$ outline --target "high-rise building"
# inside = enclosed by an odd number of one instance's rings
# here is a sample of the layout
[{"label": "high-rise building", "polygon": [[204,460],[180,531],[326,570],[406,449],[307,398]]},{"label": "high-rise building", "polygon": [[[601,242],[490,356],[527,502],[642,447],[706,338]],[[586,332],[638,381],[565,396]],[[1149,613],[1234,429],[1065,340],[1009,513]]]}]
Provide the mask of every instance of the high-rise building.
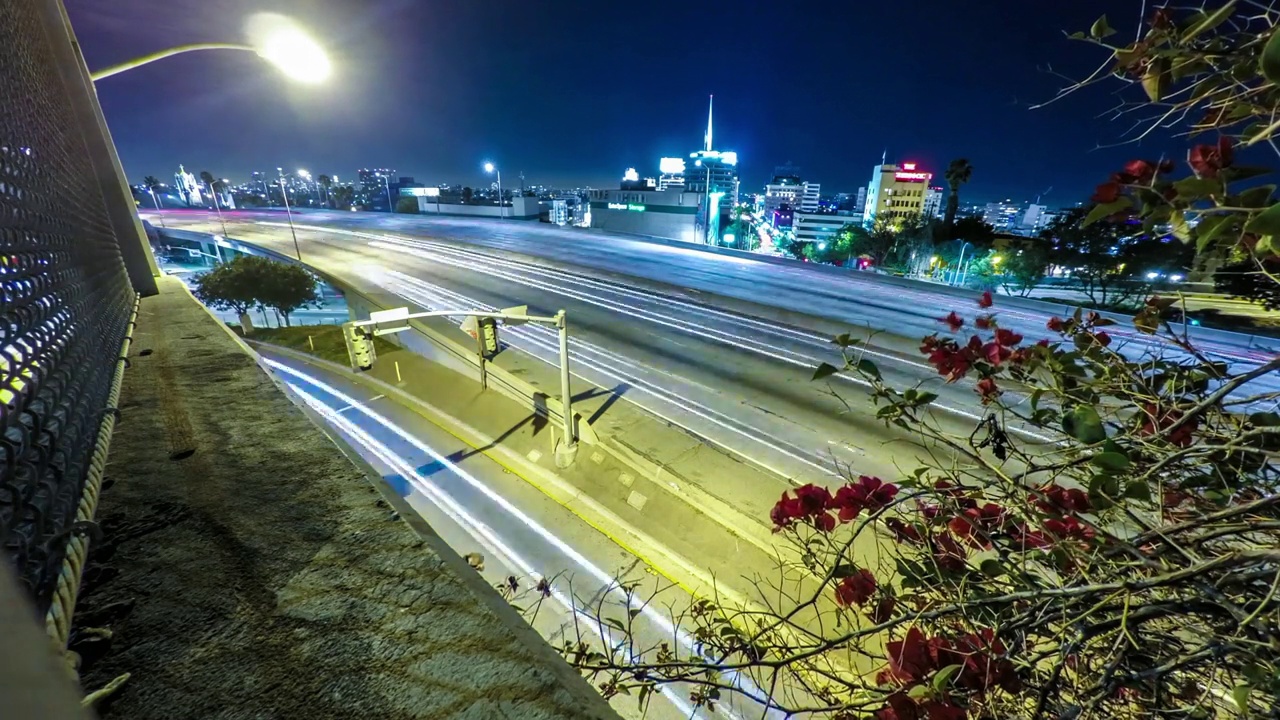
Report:
[{"label": "high-rise building", "polygon": [[1017,228],[1021,233],[1031,235],[1036,235],[1047,226],[1052,217],[1046,206],[1040,204],[1032,203],[1027,206],[1026,210],[1021,217]]},{"label": "high-rise building", "polygon": [[928,187],[926,192],[922,210],[922,215],[926,218],[937,218],[942,216],[942,201],[943,189],[940,187]]},{"label": "high-rise building", "polygon": [[690,154],[691,163],[686,164],[684,191],[702,194],[703,198],[699,218],[702,240],[710,244],[718,241],[722,217],[727,217],[730,210],[738,202],[739,182],[737,167],[738,162],[737,153],[733,151],[718,151],[713,149],[712,118],[713,105],[709,104],[707,129],[704,140],[704,149]]},{"label": "high-rise building", "polygon": [[1023,204],[1007,200],[1002,202],[987,203],[983,210],[983,221],[992,226],[998,231],[1007,232],[1016,229],[1025,212],[1025,208]]},{"label": "high-rise building", "polygon": [[374,169],[358,169],[357,192],[358,201],[370,209],[392,211],[391,198],[395,193],[392,187],[396,182],[396,171],[392,169],[376,168]]},{"label": "high-rise building", "polygon": [[933,174],[916,169],[917,163],[904,163],[900,166],[886,163],[874,167],[871,181],[868,187],[863,219],[864,224],[869,227],[879,218],[899,219],[923,213],[925,199]]},{"label": "high-rise building", "polygon": [[790,219],[794,211],[799,208],[804,196],[804,184],[797,169],[789,165],[775,169],[775,174],[770,183],[766,185],[764,199],[764,219],[775,227],[780,228],[790,227]]},{"label": "high-rise building", "polygon": [[192,173],[185,171],[184,166],[180,165],[178,171],[174,174],[175,189],[184,202],[189,206],[200,206],[204,204],[202,196],[200,183]]},{"label": "high-rise building", "polygon": [[819,183],[804,182],[802,188],[802,196],[798,210],[803,213],[815,213],[819,211],[821,195],[820,194],[821,187]]}]

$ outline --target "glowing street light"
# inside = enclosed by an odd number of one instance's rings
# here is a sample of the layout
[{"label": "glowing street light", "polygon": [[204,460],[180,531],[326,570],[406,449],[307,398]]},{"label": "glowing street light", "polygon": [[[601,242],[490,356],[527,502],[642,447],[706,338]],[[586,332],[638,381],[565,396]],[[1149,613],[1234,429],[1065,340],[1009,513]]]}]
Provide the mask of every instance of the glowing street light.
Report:
[{"label": "glowing street light", "polygon": [[1002,256],[997,255],[992,258],[992,262],[993,266],[999,265],[1003,260]]},{"label": "glowing street light", "polygon": [[290,18],[272,13],[258,13],[247,19],[245,32],[247,43],[198,43],[179,46],[160,51],[94,72],[90,76],[94,82],[172,56],[200,50],[239,50],[252,52],[275,66],[286,76],[296,81],[308,84],[317,84],[327,79],[333,70],[330,61],[323,49],[303,28]]},{"label": "glowing street light", "polygon": [[486,173],[491,173],[496,174],[497,183],[499,196],[498,201],[500,212],[500,217],[505,219],[505,207],[503,201],[503,196],[500,170],[491,162],[485,162],[483,167]]}]

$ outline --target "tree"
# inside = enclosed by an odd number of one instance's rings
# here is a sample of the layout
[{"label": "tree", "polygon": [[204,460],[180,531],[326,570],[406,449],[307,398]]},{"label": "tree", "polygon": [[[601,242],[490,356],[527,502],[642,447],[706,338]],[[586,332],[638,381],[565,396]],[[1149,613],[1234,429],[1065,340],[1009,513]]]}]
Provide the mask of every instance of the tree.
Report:
[{"label": "tree", "polygon": [[463,188],[461,196],[461,203],[465,205],[468,204],[472,204],[474,196],[474,191],[469,185]]},{"label": "tree", "polygon": [[287,263],[268,261],[266,265],[262,266],[263,273],[257,296],[258,301],[264,306],[276,310],[283,318],[286,326],[290,326],[290,315],[298,309],[322,306],[322,300],[319,293],[319,286],[314,275],[301,266]]},{"label": "tree", "polygon": [[1001,286],[1011,295],[1027,296],[1045,277],[1049,260],[1049,254],[1047,248],[1040,244],[1035,244],[1030,247],[1003,253],[1004,259],[1000,266],[1003,273],[1000,277]]},{"label": "tree", "polygon": [[322,174],[318,176],[317,181],[318,185],[324,190],[324,200],[326,207],[332,207],[330,189],[332,185],[332,178],[326,174]]},{"label": "tree", "polygon": [[332,190],[332,198],[337,208],[344,209],[351,208],[355,202],[355,194],[353,188],[346,186],[340,186]]},{"label": "tree", "polygon": [[961,187],[970,181],[973,169],[968,159],[952,159],[944,175],[949,189],[943,227],[945,236],[949,239],[954,228],[956,215],[959,207],[959,192]]},{"label": "tree", "polygon": [[1280,283],[1275,278],[1280,275],[1280,268],[1274,268],[1265,273],[1256,260],[1243,260],[1222,266],[1214,275],[1215,289],[1232,297],[1246,300],[1261,305],[1264,309],[1272,311],[1280,310]]},{"label": "tree", "polygon": [[[847,372],[871,388],[882,422],[909,431],[920,445],[948,450],[952,459],[909,469],[890,481],[849,473],[833,487],[809,484],[784,493],[769,515],[784,544],[782,569],[747,606],[722,598],[699,598],[677,616],[677,637],[693,638],[696,652],[684,653],[671,642],[643,646],[631,631],[635,615],[595,606],[581,612],[611,631],[604,652],[572,639],[559,648],[607,696],[623,692],[643,699],[665,684],[683,687],[696,707],[709,707],[733,692],[790,716],[905,718],[1145,718],[1160,707],[1187,718],[1265,714],[1280,694],[1280,612],[1275,589],[1280,582],[1280,414],[1250,410],[1250,403],[1275,401],[1277,391],[1250,386],[1280,368],[1280,357],[1239,373],[1203,355],[1166,321],[1173,300],[1152,299],[1134,321],[1133,331],[1162,337],[1129,356],[1107,329],[1113,322],[1092,312],[1048,321],[1051,340],[1033,344],[1002,325],[987,293],[973,313],[952,312],[942,320],[945,330],[925,337],[920,352],[948,383],[966,382],[986,409],[973,432],[948,430],[930,409],[939,396],[923,387],[893,388],[848,334],[834,339],[846,354],[841,366],[821,365],[816,380]],[[647,601],[633,585],[623,589],[635,607]]]},{"label": "tree", "polygon": [[399,197],[395,207],[395,212],[412,214],[419,212],[419,205],[417,197]]},{"label": "tree", "polygon": [[222,263],[196,277],[194,281],[193,293],[203,304],[218,310],[235,312],[238,316],[245,334],[250,334],[253,328],[249,311],[260,304],[260,291],[265,273],[264,264],[272,262],[256,256],[238,255],[230,261]]},{"label": "tree", "polygon": [[1041,235],[1050,245],[1049,258],[1051,263],[1062,268],[1070,274],[1073,288],[1085,294],[1096,308],[1117,306],[1147,291],[1151,285],[1140,279],[1134,248],[1143,237],[1140,228],[1128,225],[1124,221],[1084,223],[1090,208],[1075,208],[1058,217]]}]

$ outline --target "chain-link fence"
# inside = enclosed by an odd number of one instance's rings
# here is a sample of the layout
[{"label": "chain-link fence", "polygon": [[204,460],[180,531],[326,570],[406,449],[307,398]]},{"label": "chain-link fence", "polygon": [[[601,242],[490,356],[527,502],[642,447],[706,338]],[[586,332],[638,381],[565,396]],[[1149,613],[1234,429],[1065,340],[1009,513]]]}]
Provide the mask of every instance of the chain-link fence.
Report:
[{"label": "chain-link fence", "polygon": [[72,93],[86,90],[67,81],[65,52],[60,56],[54,43],[67,41],[50,32],[49,16],[35,0],[0,0],[0,430],[0,541],[42,616],[50,607],[81,507],[92,456],[100,466],[101,446],[95,455],[121,350],[135,301],[83,134],[97,131],[76,114]]}]

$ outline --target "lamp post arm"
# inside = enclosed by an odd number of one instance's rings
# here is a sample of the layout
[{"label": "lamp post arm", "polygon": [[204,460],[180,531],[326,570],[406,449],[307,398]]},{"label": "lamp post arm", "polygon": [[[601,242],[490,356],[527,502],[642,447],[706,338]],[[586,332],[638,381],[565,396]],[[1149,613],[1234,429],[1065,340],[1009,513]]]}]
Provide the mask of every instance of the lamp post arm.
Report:
[{"label": "lamp post arm", "polygon": [[248,45],[228,43],[200,43],[174,47],[93,72],[90,77],[94,82],[168,57],[189,52],[204,50],[237,50],[257,52],[256,48]]}]

